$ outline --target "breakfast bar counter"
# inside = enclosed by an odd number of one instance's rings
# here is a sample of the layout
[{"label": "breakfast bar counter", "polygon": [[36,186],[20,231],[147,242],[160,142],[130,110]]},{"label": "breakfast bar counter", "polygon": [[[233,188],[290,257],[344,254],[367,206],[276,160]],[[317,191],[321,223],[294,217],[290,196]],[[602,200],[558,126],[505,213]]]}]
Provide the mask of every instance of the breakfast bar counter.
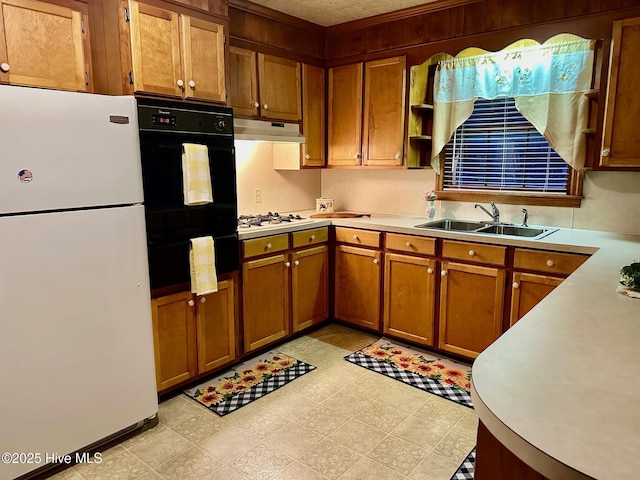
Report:
[{"label": "breakfast bar counter", "polygon": [[[636,479],[640,474],[640,352],[640,301],[617,293],[621,267],[640,258],[640,237],[587,230],[561,229],[538,240],[414,228],[426,218],[374,213],[371,218],[331,219],[332,225],[543,249],[592,254],[589,259],[550,294],[481,354],[474,362],[472,392],[473,403],[481,421],[495,438],[529,466],[548,479]],[[319,224],[313,222],[296,228],[310,228]],[[323,218],[322,225],[330,224]]]}]

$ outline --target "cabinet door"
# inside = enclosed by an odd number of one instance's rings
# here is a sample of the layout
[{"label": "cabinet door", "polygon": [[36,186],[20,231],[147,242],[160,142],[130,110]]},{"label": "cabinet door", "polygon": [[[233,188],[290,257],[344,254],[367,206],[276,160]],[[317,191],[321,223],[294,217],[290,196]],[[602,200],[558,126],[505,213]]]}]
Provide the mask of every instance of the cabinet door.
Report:
[{"label": "cabinet door", "polygon": [[302,165],[312,167],[320,167],[324,166],[325,146],[325,82],[324,69],[319,67],[302,64],[303,132],[306,141],[301,146]]},{"label": "cabinet door", "polygon": [[246,262],[243,265],[243,304],[244,348],[246,352],[259,348],[287,336],[290,331],[289,298],[289,267],[286,255],[278,255]]},{"label": "cabinet door", "polygon": [[81,12],[65,7],[32,0],[1,0],[0,5],[0,62],[9,65],[8,71],[0,70],[0,82],[66,90],[88,91],[85,74],[87,70],[85,64],[84,37]]},{"label": "cabinet door", "polygon": [[228,100],[229,104],[234,110],[234,114],[239,115],[246,115],[257,116],[259,107],[258,98],[257,78],[256,53],[252,51],[235,47],[229,47],[229,63],[230,75],[229,96]]},{"label": "cabinet door", "polygon": [[194,301],[190,292],[181,292],[152,300],[152,314],[157,390],[162,391],[187,380],[196,375],[196,339]]},{"label": "cabinet door", "polygon": [[182,15],[181,17],[183,49],[183,58],[185,98],[191,98],[226,102],[224,54],[224,33],[223,26],[210,22]]},{"label": "cabinet door", "polygon": [[367,62],[365,68],[364,110],[363,125],[363,165],[374,165],[395,166],[402,165],[403,155],[405,104],[405,56]]},{"label": "cabinet door", "polygon": [[434,337],[435,274],[436,262],[432,259],[387,253],[385,257],[384,308],[384,332],[414,342],[428,346],[435,346]]},{"label": "cabinet door", "polygon": [[328,318],[328,247],[325,245],[292,253],[292,306],[293,332],[296,332]]},{"label": "cabinet door", "polygon": [[329,68],[328,107],[328,155],[327,164],[336,166],[343,165],[359,165],[361,153],[362,111],[362,93],[363,67],[361,63]]},{"label": "cabinet door", "polygon": [[231,362],[236,358],[235,345],[235,292],[233,280],[226,280],[218,283],[218,292],[196,297],[197,315],[198,372],[200,374],[207,372]]},{"label": "cabinet door", "polygon": [[381,256],[380,251],[340,245],[335,248],[335,318],[378,331],[380,327],[380,306],[381,266],[380,262]]},{"label": "cabinet door", "polygon": [[564,280],[557,277],[516,272],[513,275],[511,308],[510,313],[510,326],[512,326],[544,298]]},{"label": "cabinet door", "polygon": [[132,54],[134,81],[134,90],[138,92],[142,91],[182,97],[183,91],[179,84],[184,84],[184,80],[181,76],[179,21],[177,13],[136,2],[131,2],[131,32]]},{"label": "cabinet door", "polygon": [[637,80],[640,75],[640,64],[638,60],[638,51],[640,47],[640,18],[633,18],[614,22],[610,71],[605,113],[601,165],[611,167],[623,167],[627,166],[640,167],[640,145],[637,140],[637,124],[629,119],[636,119],[640,113],[640,93]]},{"label": "cabinet door", "polygon": [[258,67],[260,110],[260,117],[297,121],[301,119],[301,96],[300,63],[279,57],[258,53]]},{"label": "cabinet door", "polygon": [[501,269],[442,261],[442,279],[440,296],[439,349],[468,357],[474,358],[500,336],[501,332],[504,294],[505,271]]}]

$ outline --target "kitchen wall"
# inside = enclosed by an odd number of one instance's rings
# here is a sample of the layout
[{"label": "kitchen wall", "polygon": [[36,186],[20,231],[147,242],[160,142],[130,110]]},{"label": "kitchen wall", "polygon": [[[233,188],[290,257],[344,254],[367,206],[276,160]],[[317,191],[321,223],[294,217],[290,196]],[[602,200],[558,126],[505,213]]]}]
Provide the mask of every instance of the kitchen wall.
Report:
[{"label": "kitchen wall", "polygon": [[[299,158],[299,145],[293,144],[286,145],[278,144],[274,150],[274,144],[270,142],[260,142],[237,140],[235,143],[236,149],[237,181],[238,191],[238,214],[252,214],[265,213],[269,211],[282,213],[297,210],[315,209],[315,198],[320,197],[321,187],[321,170],[288,171],[284,170],[273,170],[274,155],[287,156],[292,159]],[[255,203],[255,188],[261,189],[262,203]]]},{"label": "kitchen wall", "polygon": [[[640,183],[640,173],[630,172],[587,172],[584,182],[583,200],[580,208],[525,206],[529,212],[529,223],[569,228],[601,230],[619,233],[640,234]],[[322,171],[322,196],[334,198],[335,210],[405,214],[425,216],[426,202],[423,198],[424,192],[435,188],[435,173],[431,170],[349,170],[327,169]],[[436,201],[437,216],[482,220],[489,216],[474,207],[472,202]],[[503,221],[518,223],[522,220],[521,210],[523,206],[502,204],[498,203]]]}]

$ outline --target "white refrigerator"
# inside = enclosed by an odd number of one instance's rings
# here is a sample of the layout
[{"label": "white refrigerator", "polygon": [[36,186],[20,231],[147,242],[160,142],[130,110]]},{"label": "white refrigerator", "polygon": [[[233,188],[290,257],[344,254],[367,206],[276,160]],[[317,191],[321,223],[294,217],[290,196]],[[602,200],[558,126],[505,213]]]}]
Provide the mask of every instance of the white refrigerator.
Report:
[{"label": "white refrigerator", "polygon": [[0,454],[4,454],[0,466],[0,479],[12,479],[43,466],[53,454],[66,455],[139,424],[157,413],[150,296],[136,102],[133,97],[115,97],[0,85]]}]

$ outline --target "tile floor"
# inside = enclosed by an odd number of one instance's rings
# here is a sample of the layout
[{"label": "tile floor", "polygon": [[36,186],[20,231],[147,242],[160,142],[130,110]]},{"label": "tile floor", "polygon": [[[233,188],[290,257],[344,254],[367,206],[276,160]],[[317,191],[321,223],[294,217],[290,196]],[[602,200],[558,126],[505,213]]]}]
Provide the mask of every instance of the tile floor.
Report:
[{"label": "tile floor", "polygon": [[182,394],[160,404],[158,426],[107,450],[100,465],[77,465],[52,477],[58,480],[140,479],[211,480],[396,480],[448,480],[475,444],[477,417],[472,410],[345,361],[344,356],[373,342],[378,337],[333,324],[280,346],[278,350],[314,365],[317,369],[258,400],[224,417],[218,416]]}]

